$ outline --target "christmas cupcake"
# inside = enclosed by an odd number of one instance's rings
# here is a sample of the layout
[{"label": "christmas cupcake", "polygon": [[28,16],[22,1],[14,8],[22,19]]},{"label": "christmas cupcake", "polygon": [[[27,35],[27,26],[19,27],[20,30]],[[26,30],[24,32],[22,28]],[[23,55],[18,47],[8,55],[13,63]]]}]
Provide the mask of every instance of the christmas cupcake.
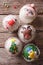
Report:
[{"label": "christmas cupcake", "polygon": [[21,52],[22,48],[22,44],[18,38],[14,37],[11,37],[13,38],[8,38],[10,39],[6,40],[5,45],[5,49],[12,54],[17,55]]},{"label": "christmas cupcake", "polygon": [[7,30],[12,32],[17,30],[19,26],[19,24],[17,16],[13,15],[10,15],[6,16],[3,20],[3,27]]},{"label": "christmas cupcake", "polygon": [[35,19],[37,14],[36,11],[34,4],[26,4],[28,5],[24,5],[20,10],[19,16],[20,20],[24,23],[30,23]]},{"label": "christmas cupcake", "polygon": [[24,47],[23,51],[23,55],[24,59],[28,62],[31,62],[35,60],[39,57],[40,53],[40,51],[38,47],[33,44],[28,44]]},{"label": "christmas cupcake", "polygon": [[18,33],[18,35],[21,41],[25,43],[31,42],[34,38],[36,33],[36,32],[35,28],[31,25],[23,25],[19,28]]}]

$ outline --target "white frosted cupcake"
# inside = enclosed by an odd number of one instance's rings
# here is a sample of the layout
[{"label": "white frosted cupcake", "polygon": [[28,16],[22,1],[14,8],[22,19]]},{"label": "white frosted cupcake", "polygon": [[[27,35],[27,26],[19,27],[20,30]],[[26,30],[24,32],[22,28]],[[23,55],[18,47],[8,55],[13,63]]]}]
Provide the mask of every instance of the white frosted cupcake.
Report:
[{"label": "white frosted cupcake", "polygon": [[27,62],[31,62],[38,59],[39,55],[40,55],[40,51],[38,47],[33,44],[28,44],[24,47],[23,52],[23,57]]},{"label": "white frosted cupcake", "polygon": [[6,39],[5,45],[5,49],[12,54],[17,55],[21,52],[22,48],[22,44],[19,39],[15,37],[13,37],[9,38],[7,41]]},{"label": "white frosted cupcake", "polygon": [[21,41],[25,43],[31,42],[34,38],[36,33],[36,32],[35,28],[31,25],[23,25],[19,28],[18,33],[18,35]]},{"label": "white frosted cupcake", "polygon": [[2,22],[3,23],[3,27],[7,30],[12,32],[17,30],[19,26],[19,22],[17,16],[15,15],[9,15],[5,17]]},{"label": "white frosted cupcake", "polygon": [[26,23],[30,23],[35,19],[37,14],[35,8],[34,4],[28,4],[26,5],[25,5],[21,8],[19,13],[19,17],[21,21],[21,22]]}]

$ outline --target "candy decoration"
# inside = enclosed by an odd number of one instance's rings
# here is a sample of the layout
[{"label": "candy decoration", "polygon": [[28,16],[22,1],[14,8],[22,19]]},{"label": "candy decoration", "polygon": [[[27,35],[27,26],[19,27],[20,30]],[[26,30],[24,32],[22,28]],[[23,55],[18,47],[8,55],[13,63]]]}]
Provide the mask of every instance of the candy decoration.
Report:
[{"label": "candy decoration", "polygon": [[16,41],[16,39],[12,38],[11,41],[12,42]]},{"label": "candy decoration", "polygon": [[22,44],[18,38],[14,37],[11,37],[13,38],[8,38],[10,39],[6,40],[5,45],[5,49],[12,54],[17,55],[21,52],[22,48]]},{"label": "candy decoration", "polygon": [[11,20],[7,23],[12,26],[15,24],[15,21]]},{"label": "candy decoration", "polygon": [[18,8],[16,7],[18,6],[14,6],[14,9]]},{"label": "candy decoration", "polygon": [[28,4],[26,5],[25,5],[21,8],[19,13],[19,17],[22,22],[23,23],[28,24],[26,23],[30,23],[36,18],[37,14],[34,4]]},{"label": "candy decoration", "polygon": [[33,4],[31,4],[31,6],[35,11],[35,5]]},{"label": "candy decoration", "polygon": [[9,31],[12,32],[17,30],[19,26],[19,21],[16,15],[9,15],[5,17],[2,22],[3,23],[3,27],[7,30],[5,31]]},{"label": "candy decoration", "polygon": [[18,35],[21,41],[25,43],[31,42],[35,37],[36,33],[36,32],[35,28],[31,25],[23,25],[19,28],[18,33]]},{"label": "candy decoration", "polygon": [[11,7],[9,6],[8,3],[4,3],[4,6],[7,8]]},{"label": "candy decoration", "polygon": [[29,39],[31,36],[31,28],[29,31],[28,29],[23,32],[24,36],[25,39]]},{"label": "candy decoration", "polygon": [[24,47],[23,52],[23,56],[26,61],[29,62],[36,60],[39,56],[40,55],[40,51],[38,47],[33,44],[28,44]]},{"label": "candy decoration", "polygon": [[34,59],[35,57],[35,53],[33,51],[30,53],[30,56],[27,56]]},{"label": "candy decoration", "polygon": [[13,41],[12,44],[9,50],[11,52],[14,54],[16,54],[17,51],[18,53],[18,50],[16,45]]}]

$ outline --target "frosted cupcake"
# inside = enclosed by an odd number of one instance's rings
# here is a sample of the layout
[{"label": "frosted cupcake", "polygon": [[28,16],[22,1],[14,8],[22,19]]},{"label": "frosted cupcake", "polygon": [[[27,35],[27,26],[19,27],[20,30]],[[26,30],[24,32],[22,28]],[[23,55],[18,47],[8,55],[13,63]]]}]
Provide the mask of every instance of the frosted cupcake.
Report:
[{"label": "frosted cupcake", "polygon": [[28,5],[24,5],[20,10],[19,15],[20,20],[24,23],[30,23],[35,19],[37,14],[36,11],[34,4],[26,4]]},{"label": "frosted cupcake", "polygon": [[17,55],[21,52],[22,48],[22,44],[18,38],[14,37],[11,37],[13,38],[8,38],[10,39],[6,40],[5,45],[5,49],[12,54]]},{"label": "frosted cupcake", "polygon": [[24,59],[28,62],[31,62],[35,60],[39,57],[40,53],[40,51],[38,47],[33,44],[28,44],[24,47],[23,51],[23,55]]},{"label": "frosted cupcake", "polygon": [[3,27],[7,30],[12,32],[17,30],[19,26],[19,24],[17,16],[13,15],[9,15],[5,17],[2,22],[3,23]]},{"label": "frosted cupcake", "polygon": [[19,28],[18,33],[18,35],[21,41],[25,43],[31,42],[35,37],[36,32],[35,28],[31,25],[23,25]]}]

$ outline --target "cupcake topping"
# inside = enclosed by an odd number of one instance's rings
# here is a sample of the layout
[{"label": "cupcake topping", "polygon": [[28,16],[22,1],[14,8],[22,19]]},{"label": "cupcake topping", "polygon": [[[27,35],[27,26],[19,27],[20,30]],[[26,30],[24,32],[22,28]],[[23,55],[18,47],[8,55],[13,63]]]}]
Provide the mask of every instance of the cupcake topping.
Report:
[{"label": "cupcake topping", "polygon": [[36,54],[34,54],[36,53],[32,50],[29,54],[28,58],[34,59]]},{"label": "cupcake topping", "polygon": [[31,11],[33,10],[27,9],[28,13],[27,11],[27,15],[33,15],[35,14]]},{"label": "cupcake topping", "polygon": [[15,43],[16,39],[11,39],[12,44],[9,50],[11,52],[14,54],[16,54],[18,51],[18,49]]},{"label": "cupcake topping", "polygon": [[8,24],[11,26],[12,26],[16,23],[15,22],[14,20],[10,20],[9,22],[8,20]]},{"label": "cupcake topping", "polygon": [[[23,50],[23,55],[25,58],[29,60],[37,58],[38,54],[40,54],[38,53],[38,49],[34,45],[28,45],[24,48],[24,50]],[[38,53],[38,54],[37,54]]]},{"label": "cupcake topping", "polygon": [[[28,40],[29,38],[30,40],[31,35],[31,31],[32,31],[29,25],[26,30],[26,27],[25,30],[22,32],[24,36],[24,38]],[[24,28],[23,26],[22,28]]]},{"label": "cupcake topping", "polygon": [[31,4],[31,6],[34,10],[35,9],[35,5],[33,4]]}]

